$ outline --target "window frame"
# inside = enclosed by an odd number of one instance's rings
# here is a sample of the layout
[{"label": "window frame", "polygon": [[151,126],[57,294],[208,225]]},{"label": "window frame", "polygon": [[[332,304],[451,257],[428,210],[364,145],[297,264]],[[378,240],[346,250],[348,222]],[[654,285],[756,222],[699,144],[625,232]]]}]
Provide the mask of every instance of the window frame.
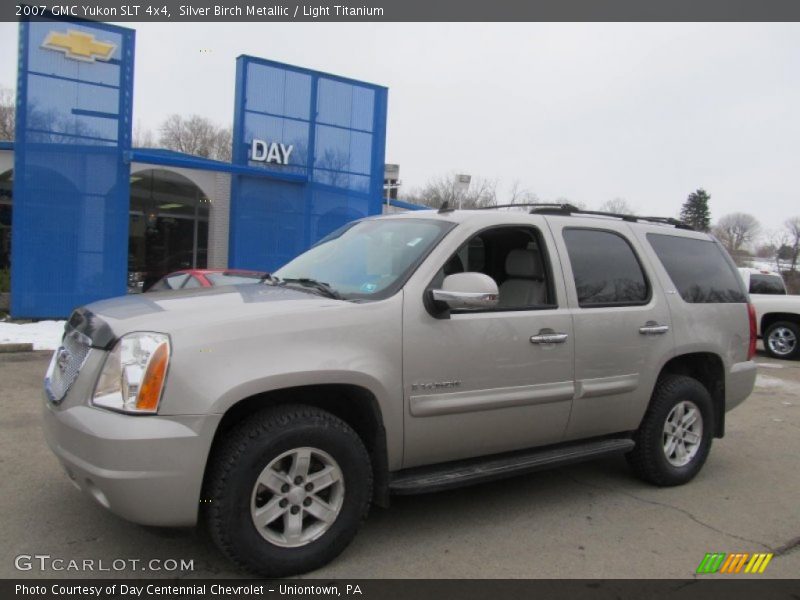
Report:
[{"label": "window frame", "polygon": [[[614,230],[598,227],[566,226],[561,228],[561,237],[567,254],[566,258],[569,262],[571,275],[571,284],[575,292],[576,301],[578,308],[583,309],[606,308],[619,308],[645,306],[651,302],[653,297],[653,287],[649,275],[639,254],[629,238],[620,232]],[[630,302],[599,303],[585,304],[581,302],[578,292],[572,258],[569,253],[569,245],[566,237],[564,233],[571,230],[582,231],[590,231],[611,234],[623,240],[623,241],[631,251],[636,262],[642,274],[645,283],[646,293],[644,300],[640,301]]]},{"label": "window frame", "polygon": [[474,309],[449,309],[448,313],[452,315],[464,315],[494,313],[553,310],[560,308],[558,295],[555,284],[554,272],[550,250],[547,245],[542,228],[530,223],[518,223],[516,224],[501,224],[488,226],[469,235],[441,264],[425,288],[425,293],[427,297],[434,288],[433,283],[439,273],[449,261],[466,247],[475,238],[489,231],[500,229],[516,229],[531,230],[538,243],[545,275],[544,279],[554,302],[546,305],[515,307],[501,307]]}]

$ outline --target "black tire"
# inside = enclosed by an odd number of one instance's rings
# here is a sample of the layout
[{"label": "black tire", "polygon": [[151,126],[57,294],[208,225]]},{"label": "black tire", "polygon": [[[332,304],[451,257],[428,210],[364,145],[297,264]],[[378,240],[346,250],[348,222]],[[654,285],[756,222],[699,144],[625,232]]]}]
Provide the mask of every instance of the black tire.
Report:
[{"label": "black tire", "polygon": [[[714,427],[714,414],[712,402],[709,392],[700,382],[690,377],[681,375],[666,375],[659,379],[647,411],[633,439],[637,443],[634,449],[625,456],[634,474],[641,479],[658,486],[674,486],[686,483],[695,477],[705,463],[712,444]],[[702,435],[696,453],[686,465],[676,466],[668,460],[664,447],[664,429],[667,418],[675,406],[682,401],[692,402],[698,408],[702,418]]]},{"label": "black tire", "polygon": [[[789,321],[779,321],[770,325],[762,337],[765,351],[770,357],[778,359],[797,359],[800,355],[800,326],[796,323]],[[794,337],[794,348],[782,353],[774,351],[769,341],[771,335],[782,330],[788,330]]]},{"label": "black tire", "polygon": [[[210,535],[222,552],[240,567],[266,577],[283,577],[300,574],[319,568],[337,557],[350,543],[367,514],[372,495],[372,470],[369,456],[360,438],[345,422],[325,411],[306,406],[284,405],[256,413],[229,431],[210,460],[204,495],[205,518]],[[323,451],[335,460],[343,475],[344,494],[340,511],[336,519],[321,536],[301,547],[282,547],[267,540],[257,530],[251,515],[251,501],[256,479],[270,462],[285,452],[301,447],[312,447]]]}]

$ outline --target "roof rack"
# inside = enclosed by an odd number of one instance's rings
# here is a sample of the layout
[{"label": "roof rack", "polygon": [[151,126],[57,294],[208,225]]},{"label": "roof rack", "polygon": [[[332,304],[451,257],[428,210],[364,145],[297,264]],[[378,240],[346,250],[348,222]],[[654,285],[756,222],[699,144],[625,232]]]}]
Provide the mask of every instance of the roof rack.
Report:
[{"label": "roof rack", "polygon": [[[566,206],[572,206],[564,203],[516,203],[512,204],[492,205],[477,207],[474,210],[489,210],[503,208],[537,207],[542,208],[556,208],[560,209]],[[574,207],[573,208],[578,209]]]},{"label": "roof rack", "polygon": [[617,218],[627,222],[637,222],[644,221],[668,225],[672,226],[679,229],[694,230],[691,226],[677,219],[667,217],[649,216],[645,216],[590,210],[584,210],[569,204],[561,204],[554,206],[550,205],[535,207],[531,209],[530,214],[548,214],[569,216],[573,214],[603,216]]},{"label": "roof rack", "polygon": [[[669,217],[645,216],[582,209],[568,203],[518,203],[516,204],[506,204],[477,207],[474,210],[489,210],[505,208],[530,208],[529,214],[544,214],[569,216],[575,214],[601,216],[617,218],[627,222],[638,222],[643,221],[668,225],[679,229],[694,230],[691,226],[677,219]],[[448,202],[444,202],[438,213],[453,212],[456,207],[449,207]]]}]

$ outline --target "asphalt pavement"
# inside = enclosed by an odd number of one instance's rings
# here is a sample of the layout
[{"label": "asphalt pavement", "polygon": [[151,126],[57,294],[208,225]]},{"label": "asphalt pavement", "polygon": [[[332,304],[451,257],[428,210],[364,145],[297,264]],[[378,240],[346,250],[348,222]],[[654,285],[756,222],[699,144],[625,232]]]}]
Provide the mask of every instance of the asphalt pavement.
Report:
[{"label": "asphalt pavement", "polygon": [[[797,577],[800,569],[800,361],[773,361],[760,354],[757,392],[728,416],[726,438],[715,441],[708,461],[696,480],[682,487],[658,489],[633,479],[621,457],[436,494],[394,498],[391,509],[374,508],[354,543],[332,564],[308,576],[331,578],[690,578],[707,552],[771,552],[775,554],[762,577]],[[40,425],[41,381],[50,353],[0,354],[0,540],[0,577],[241,577],[219,553],[201,530],[145,528],[119,519],[73,488],[44,441]],[[168,559],[191,561],[192,569],[175,567]],[[95,571],[72,570],[90,560]],[[24,558],[46,555],[48,559]]]}]

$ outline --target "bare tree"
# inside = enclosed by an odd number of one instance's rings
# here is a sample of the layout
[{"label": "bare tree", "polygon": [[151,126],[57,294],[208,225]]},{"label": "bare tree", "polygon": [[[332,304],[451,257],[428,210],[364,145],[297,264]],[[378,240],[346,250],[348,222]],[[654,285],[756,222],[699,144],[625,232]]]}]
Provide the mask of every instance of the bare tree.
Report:
[{"label": "bare tree", "polygon": [[777,271],[781,272],[781,260],[784,259],[788,249],[789,235],[786,229],[766,230],[762,235],[762,243],[755,248],[755,255],[759,258],[774,261]]},{"label": "bare tree", "polygon": [[230,160],[231,152],[230,142],[231,136],[230,128],[221,128],[207,118],[197,115],[193,115],[187,118],[177,114],[173,114],[165,120],[160,129],[160,145],[166,148],[193,155],[220,160]]},{"label": "bare tree", "polygon": [[737,212],[726,215],[722,217],[713,229],[713,232],[731,254],[740,254],[745,248],[749,244],[754,241],[760,229],[760,225],[757,219],[750,214]]},{"label": "bare tree", "polygon": [[512,184],[507,198],[501,203],[506,204],[527,204],[536,203],[540,201],[537,195],[528,189],[521,186],[519,180],[515,180]]},{"label": "bare tree", "polygon": [[133,138],[132,143],[135,148],[152,148],[156,146],[156,143],[154,135],[152,131],[143,127],[140,121],[137,121],[133,129]]},{"label": "bare tree", "polygon": [[620,197],[603,202],[598,209],[600,211],[626,215],[630,214],[634,214],[634,210],[626,200]]},{"label": "bare tree", "polygon": [[785,227],[788,237],[786,244],[791,250],[791,258],[790,270],[793,274],[797,268],[798,256],[800,253],[800,215],[786,220]]},{"label": "bare tree", "polygon": [[4,87],[0,87],[0,140],[13,140],[15,129],[15,98],[14,93],[11,89]]},{"label": "bare tree", "polygon": [[446,201],[450,207],[460,207],[465,209],[485,207],[497,204],[496,181],[475,177],[471,181],[466,191],[458,185],[456,174],[451,174],[433,178],[421,188],[410,193],[408,197],[410,201],[439,209]]}]

